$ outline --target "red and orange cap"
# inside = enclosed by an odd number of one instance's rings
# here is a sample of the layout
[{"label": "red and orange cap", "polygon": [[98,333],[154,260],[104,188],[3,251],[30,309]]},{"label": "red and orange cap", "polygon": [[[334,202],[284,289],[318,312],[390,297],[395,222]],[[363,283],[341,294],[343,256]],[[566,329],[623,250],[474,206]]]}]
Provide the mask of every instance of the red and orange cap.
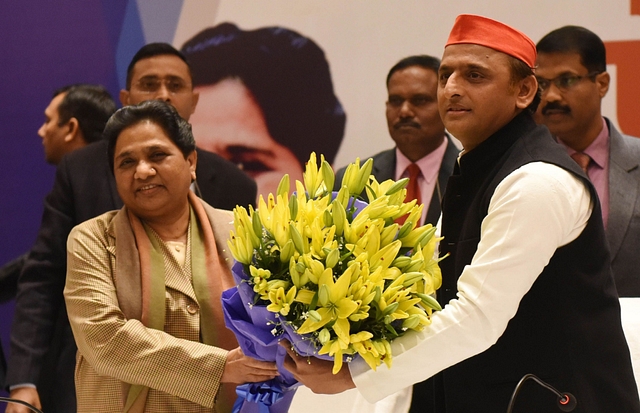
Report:
[{"label": "red and orange cap", "polygon": [[522,61],[532,68],[535,66],[536,56],[536,48],[534,42],[527,36],[523,33],[503,23],[482,16],[466,14],[462,14],[457,17],[454,24],[445,47],[457,44],[475,44],[491,48],[516,58]]}]

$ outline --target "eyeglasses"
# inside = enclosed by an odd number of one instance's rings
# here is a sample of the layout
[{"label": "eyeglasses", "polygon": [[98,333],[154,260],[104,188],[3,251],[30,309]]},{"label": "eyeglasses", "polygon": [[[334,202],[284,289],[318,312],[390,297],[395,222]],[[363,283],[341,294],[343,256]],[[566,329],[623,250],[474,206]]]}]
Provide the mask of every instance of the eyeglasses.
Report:
[{"label": "eyeglasses", "polygon": [[143,93],[157,93],[161,88],[163,84],[170,94],[180,94],[188,91],[190,87],[188,83],[181,79],[176,77],[171,77],[162,79],[155,77],[145,77],[135,83],[136,89]]},{"label": "eyeglasses", "polygon": [[547,79],[540,77],[536,76],[541,93],[545,93],[548,90],[552,83],[562,92],[566,92],[575,87],[578,83],[584,79],[589,79],[594,80],[595,76],[596,76],[602,72],[594,71],[582,76],[571,74],[563,74],[553,79]]}]

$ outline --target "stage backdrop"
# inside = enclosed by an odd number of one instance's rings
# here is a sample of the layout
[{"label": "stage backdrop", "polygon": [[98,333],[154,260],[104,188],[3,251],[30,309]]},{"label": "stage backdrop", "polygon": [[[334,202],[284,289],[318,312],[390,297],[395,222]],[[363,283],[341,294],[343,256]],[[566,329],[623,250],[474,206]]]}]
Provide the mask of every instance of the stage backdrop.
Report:
[{"label": "stage backdrop", "polygon": [[[53,2],[42,0],[4,1],[0,3],[0,64],[3,80],[0,84],[0,134],[3,146],[0,155],[0,265],[29,249],[37,233],[42,211],[42,200],[51,188],[55,169],[45,163],[40,139],[36,133],[43,120],[43,112],[56,88],[66,84],[81,82],[104,84],[116,99],[124,81],[126,67],[134,52],[145,43],[156,41],[170,42],[178,48],[203,29],[230,21],[242,32],[277,26],[291,30],[314,43],[323,51],[329,68],[332,90],[338,104],[330,109],[334,115],[346,114],[346,122],[333,166],[341,167],[358,156],[365,157],[392,146],[384,119],[385,79],[388,69],[398,60],[413,53],[440,56],[454,17],[462,12],[480,14],[497,19],[517,27],[536,41],[549,31],[564,25],[582,25],[596,32],[606,42],[612,86],[604,102],[604,113],[625,133],[640,136],[640,79],[636,74],[640,61],[640,0],[540,0],[535,2],[514,0],[455,0],[446,2],[427,0],[272,0],[268,2],[253,0],[101,0],[66,0]],[[13,303],[0,306],[0,332],[6,353]],[[294,123],[297,119],[282,112],[274,117],[266,103],[261,108],[272,136],[275,123]]]}]

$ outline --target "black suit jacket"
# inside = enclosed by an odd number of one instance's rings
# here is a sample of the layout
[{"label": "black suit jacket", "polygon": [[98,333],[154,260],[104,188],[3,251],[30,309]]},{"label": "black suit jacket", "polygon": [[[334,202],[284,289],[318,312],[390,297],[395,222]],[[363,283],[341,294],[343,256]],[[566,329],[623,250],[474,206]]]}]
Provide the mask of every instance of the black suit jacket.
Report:
[{"label": "black suit jacket", "polygon": [[15,298],[17,290],[17,282],[21,271],[28,255],[27,252],[4,265],[0,269],[0,304],[11,300]]},{"label": "black suit jacket", "polygon": [[[119,209],[123,205],[117,192],[114,178],[108,163],[106,142],[102,141],[78,150],[64,157],[57,169],[54,187],[45,200],[43,217],[37,239],[26,261],[19,280],[14,319],[11,334],[11,352],[5,386],[23,383],[36,383],[44,409],[48,412],[75,412],[75,393],[73,377],[76,348],[64,305],[63,294],[66,272],[66,240],[72,228],[82,222],[110,210]],[[231,209],[237,205],[247,206],[254,203],[256,196],[256,183],[233,164],[215,154],[198,149],[198,159],[196,171],[199,194],[206,202],[220,209]]]},{"label": "black suit jacket", "polygon": [[[438,176],[438,182],[440,190],[440,194],[438,194],[438,186],[436,186],[427,211],[426,219],[426,223],[436,224],[439,218],[441,211],[441,199],[445,189],[449,176],[451,175],[460,150],[447,134],[446,138],[448,142],[442,161]],[[379,153],[373,156],[373,164],[372,173],[378,182],[381,182],[390,179],[395,179],[396,159],[396,149],[394,148]],[[340,168],[336,174],[334,189],[339,190],[346,168]]]},{"label": "black suit jacket", "polygon": [[4,354],[1,341],[0,342],[0,380],[4,381],[6,373],[6,363]]}]

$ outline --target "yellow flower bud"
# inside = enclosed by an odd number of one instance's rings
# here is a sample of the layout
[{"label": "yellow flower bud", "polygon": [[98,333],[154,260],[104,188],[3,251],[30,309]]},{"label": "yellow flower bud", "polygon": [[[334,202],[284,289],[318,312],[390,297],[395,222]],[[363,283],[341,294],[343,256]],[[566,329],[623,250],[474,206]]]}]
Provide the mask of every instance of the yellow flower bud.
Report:
[{"label": "yellow flower bud", "polygon": [[417,315],[411,315],[403,321],[402,326],[402,328],[407,329],[414,329],[420,325],[420,317]]},{"label": "yellow flower bud", "polygon": [[332,203],[331,211],[333,219],[333,223],[336,228],[335,233],[339,236],[343,234],[344,227],[346,220],[346,212],[344,207],[340,200],[336,198]]},{"label": "yellow flower bud", "polygon": [[305,254],[305,250],[302,236],[294,224],[290,224],[289,227],[290,232],[291,240],[293,240],[294,245],[299,254]]},{"label": "yellow flower bud", "polygon": [[320,322],[322,319],[321,315],[315,310],[309,310],[308,313],[309,318],[316,322]]},{"label": "yellow flower bud", "polygon": [[320,305],[325,306],[329,303],[330,296],[329,287],[326,285],[321,285],[318,290],[318,300],[320,304]]},{"label": "yellow flower bud", "polygon": [[280,254],[280,258],[281,262],[286,263],[284,262],[289,262],[290,260],[293,256],[295,252],[295,247],[292,240],[290,239],[289,239],[281,250]]},{"label": "yellow flower bud", "polygon": [[406,187],[409,181],[409,178],[402,178],[394,183],[385,193],[384,195],[392,195]]},{"label": "yellow flower bud", "polygon": [[332,191],[334,185],[335,177],[333,170],[329,163],[327,161],[323,160],[321,167],[321,172],[325,187],[328,192]]},{"label": "yellow flower bud", "polygon": [[324,265],[328,268],[333,268],[338,263],[340,256],[340,252],[338,249],[334,249],[330,251],[330,252],[327,256],[326,261],[326,265]]},{"label": "yellow flower bud", "polygon": [[442,308],[436,299],[430,295],[423,294],[421,293],[417,293],[417,294],[421,299],[423,304],[432,309],[438,311],[442,310]]},{"label": "yellow flower bud", "polygon": [[330,339],[331,338],[329,330],[326,328],[324,328],[320,330],[318,334],[318,339],[321,344],[326,344]]},{"label": "yellow flower bud", "polygon": [[278,186],[277,189],[277,195],[285,197],[288,196],[288,192],[290,187],[290,179],[288,174],[285,174],[280,181]]}]

